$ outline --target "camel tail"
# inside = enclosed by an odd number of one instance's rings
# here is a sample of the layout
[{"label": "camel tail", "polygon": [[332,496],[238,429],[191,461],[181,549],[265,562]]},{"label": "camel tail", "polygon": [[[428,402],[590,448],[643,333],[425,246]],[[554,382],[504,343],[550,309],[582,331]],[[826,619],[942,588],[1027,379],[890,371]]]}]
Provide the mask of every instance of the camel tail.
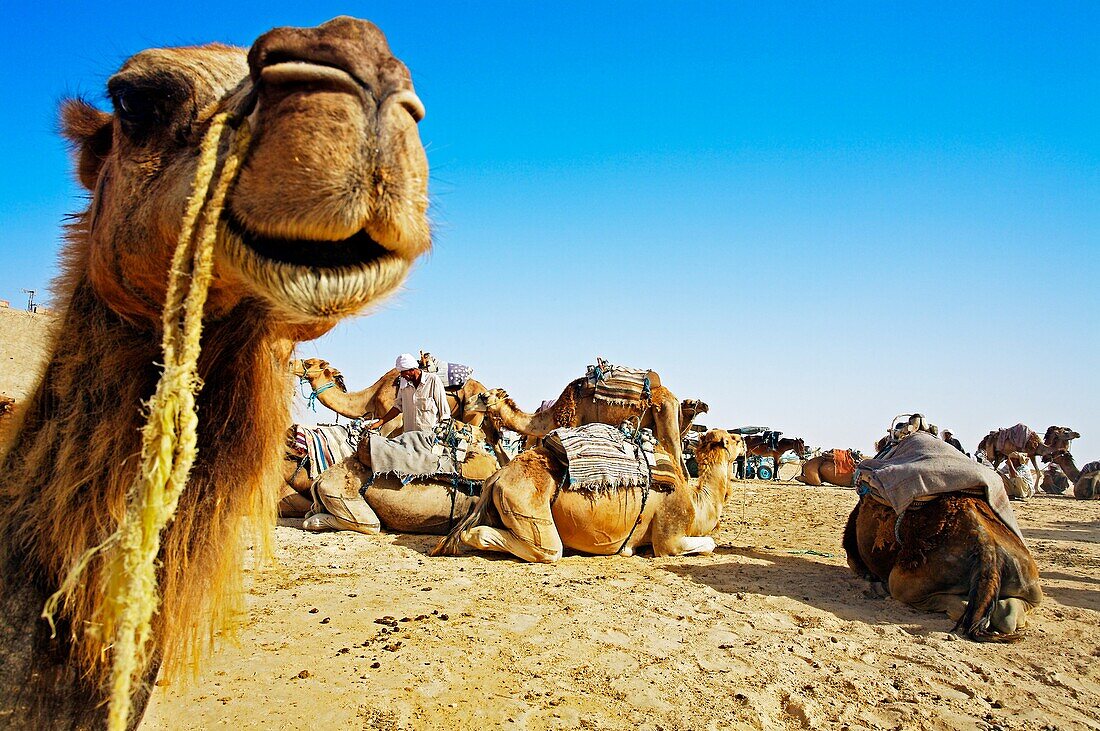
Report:
[{"label": "camel tail", "polygon": [[466,531],[484,522],[488,513],[493,505],[493,496],[499,471],[483,482],[481,493],[473,508],[463,520],[454,526],[450,532],[442,538],[429,554],[431,557],[448,556],[458,556],[461,552],[461,534]]},{"label": "camel tail", "polygon": [[968,638],[977,642],[992,642],[1005,643],[1019,641],[1023,636],[1023,632],[1003,633],[994,632],[991,628],[992,615],[999,599],[1001,580],[1002,560],[996,545],[989,545],[981,548],[976,558],[966,610],[953,628],[951,632],[961,631]]}]

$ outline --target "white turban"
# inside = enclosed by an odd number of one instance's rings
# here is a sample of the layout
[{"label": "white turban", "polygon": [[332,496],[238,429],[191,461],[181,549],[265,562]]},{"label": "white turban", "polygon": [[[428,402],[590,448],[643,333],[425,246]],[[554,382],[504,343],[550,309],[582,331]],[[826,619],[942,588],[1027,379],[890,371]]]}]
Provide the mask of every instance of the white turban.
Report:
[{"label": "white turban", "polygon": [[400,371],[404,371],[419,368],[419,364],[416,358],[412,354],[404,353],[397,357],[395,367]]}]

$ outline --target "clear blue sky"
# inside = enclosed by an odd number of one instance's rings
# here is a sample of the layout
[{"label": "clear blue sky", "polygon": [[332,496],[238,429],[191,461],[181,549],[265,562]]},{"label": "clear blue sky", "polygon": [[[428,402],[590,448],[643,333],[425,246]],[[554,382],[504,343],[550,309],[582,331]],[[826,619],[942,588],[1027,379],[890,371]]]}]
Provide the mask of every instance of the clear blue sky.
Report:
[{"label": "clear blue sky", "polygon": [[1100,457],[1098,293],[1100,246],[1100,3],[1023,4],[781,3],[271,3],[17,3],[8,9],[0,52],[8,103],[0,125],[7,160],[0,170],[0,298],[22,302],[21,288],[45,288],[54,273],[61,217],[84,206],[56,131],[56,104],[65,95],[82,94],[105,106],[104,81],[130,53],[152,46],[221,41],[245,45],[275,25],[312,25],[344,12],[375,20],[410,69],[429,114],[420,129],[431,164],[436,250],[416,269],[404,292],[371,317],[349,322],[301,351],[325,356],[346,372],[351,388],[366,386],[402,351],[423,348],[471,366],[487,385],[507,387],[527,409],[554,395],[599,354],[621,364],[657,369],[675,393],[711,403],[710,425],[768,424],[825,446],[868,447],[896,412],[921,410],[972,445],[987,429],[1023,421],[1037,429],[1066,423],[1085,434],[1074,450],[1081,462]]}]

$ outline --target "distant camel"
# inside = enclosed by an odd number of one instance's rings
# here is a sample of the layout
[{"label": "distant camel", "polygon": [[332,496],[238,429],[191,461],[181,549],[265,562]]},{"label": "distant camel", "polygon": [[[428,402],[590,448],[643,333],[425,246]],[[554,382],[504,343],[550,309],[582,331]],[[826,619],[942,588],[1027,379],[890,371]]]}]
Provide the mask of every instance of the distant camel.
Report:
[{"label": "distant camel", "polygon": [[855,474],[856,462],[850,450],[830,450],[803,463],[801,472],[795,479],[808,485],[819,486],[825,483],[846,487],[852,486]]},{"label": "distant camel", "polygon": [[805,441],[801,438],[785,438],[779,439],[774,449],[759,435],[745,436],[745,444],[748,454],[763,457],[771,457],[775,467],[772,478],[773,482],[779,480],[780,459],[788,451],[794,451],[801,463],[803,455],[806,451]]},{"label": "distant camel", "polygon": [[994,430],[981,439],[978,445],[978,450],[982,451],[995,469],[1014,452],[1021,452],[1028,456],[1037,475],[1041,472],[1038,463],[1038,458],[1047,455],[1056,450],[1068,450],[1072,440],[1080,437],[1079,433],[1068,427],[1050,426],[1042,438],[1023,423],[1011,427]]},{"label": "distant camel", "polygon": [[1100,462],[1094,462],[1086,465],[1084,470],[1079,470],[1076,466],[1072,456],[1067,450],[1058,450],[1053,452],[1046,458],[1058,465],[1073,486],[1074,497],[1078,499],[1100,499]]}]

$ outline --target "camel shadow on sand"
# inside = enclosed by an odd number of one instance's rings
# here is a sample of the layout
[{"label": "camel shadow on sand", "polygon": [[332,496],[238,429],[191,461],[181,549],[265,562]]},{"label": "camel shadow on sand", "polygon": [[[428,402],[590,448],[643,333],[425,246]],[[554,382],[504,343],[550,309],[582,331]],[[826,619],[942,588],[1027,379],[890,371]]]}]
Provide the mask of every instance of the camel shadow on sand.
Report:
[{"label": "camel shadow on sand", "polygon": [[951,623],[945,616],[920,612],[875,591],[869,583],[854,575],[848,567],[824,563],[801,556],[739,547],[719,547],[714,555],[718,557],[742,557],[750,561],[724,560],[718,563],[665,566],[665,570],[725,594],[755,594],[793,599],[830,613],[839,619],[873,625],[896,625],[915,635],[950,631]]},{"label": "camel shadow on sand", "polygon": [[1023,531],[1025,539],[1093,543],[1100,543],[1100,521],[1080,521],[1065,520],[1052,523],[1053,527],[1033,529],[1025,527]]}]

